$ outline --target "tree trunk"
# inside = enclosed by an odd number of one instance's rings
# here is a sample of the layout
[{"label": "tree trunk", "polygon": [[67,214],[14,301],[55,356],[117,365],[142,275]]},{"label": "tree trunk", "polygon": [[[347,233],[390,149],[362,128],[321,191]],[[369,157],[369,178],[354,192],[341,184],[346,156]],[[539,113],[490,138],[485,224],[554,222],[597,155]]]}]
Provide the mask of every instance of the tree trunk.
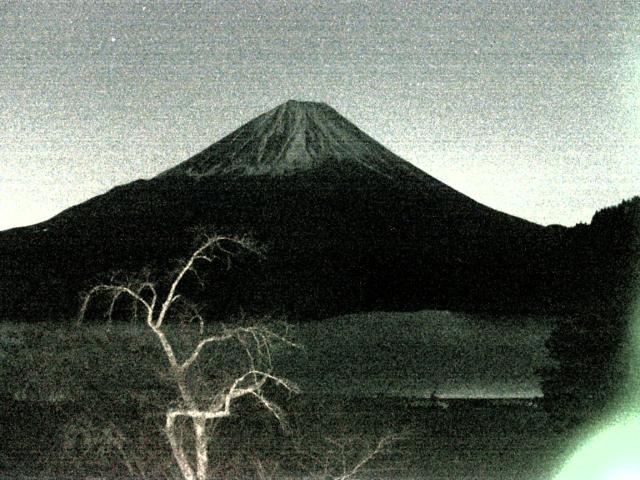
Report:
[{"label": "tree trunk", "polygon": [[167,414],[166,423],[166,433],[169,440],[172,451],[184,479],[187,480],[196,480],[196,477],[192,468],[185,454],[181,444],[176,434],[175,427],[175,417]]},{"label": "tree trunk", "polygon": [[201,417],[194,417],[193,421],[195,432],[196,449],[197,473],[197,480],[207,480],[208,476],[208,438],[206,432],[206,419]]}]

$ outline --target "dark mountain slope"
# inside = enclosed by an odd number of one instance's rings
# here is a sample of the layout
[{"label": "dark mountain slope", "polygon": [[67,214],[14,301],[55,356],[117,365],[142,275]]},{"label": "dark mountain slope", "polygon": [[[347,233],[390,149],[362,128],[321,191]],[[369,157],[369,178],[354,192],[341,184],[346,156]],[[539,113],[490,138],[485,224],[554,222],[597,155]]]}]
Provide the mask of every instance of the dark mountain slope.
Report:
[{"label": "dark mountain slope", "polygon": [[485,207],[398,158],[326,105],[291,101],[255,119],[191,159],[150,180],[125,185],[68,210],[43,224],[0,233],[0,251],[4,276],[0,283],[3,300],[0,315],[32,319],[68,314],[76,309],[78,290],[104,272],[115,269],[138,270],[148,264],[164,270],[171,260],[184,255],[192,243],[194,226],[213,226],[221,233],[249,233],[267,247],[265,262],[226,273],[214,287],[217,308],[230,309],[282,310],[307,319],[360,310],[405,310],[431,307],[455,309],[522,310],[559,308],[559,299],[551,292],[556,264],[548,259],[560,256],[558,245],[565,230],[548,229]]}]

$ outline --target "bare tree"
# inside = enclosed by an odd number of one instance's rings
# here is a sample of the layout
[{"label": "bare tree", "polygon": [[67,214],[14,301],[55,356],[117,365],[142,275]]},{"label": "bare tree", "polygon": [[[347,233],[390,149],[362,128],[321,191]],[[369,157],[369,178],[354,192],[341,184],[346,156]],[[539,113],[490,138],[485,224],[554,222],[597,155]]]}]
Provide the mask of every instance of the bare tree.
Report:
[{"label": "bare tree", "polygon": [[[368,441],[359,435],[346,435],[338,436],[334,433],[314,441],[305,441],[303,436],[298,437],[298,443],[295,448],[302,459],[302,467],[308,472],[306,478],[314,480],[350,480],[358,478],[373,460],[389,450],[391,446],[403,438],[403,435],[389,434],[383,436],[374,441]],[[306,442],[303,446],[300,441]]]},{"label": "bare tree", "polygon": [[[263,387],[269,382],[290,391],[297,391],[296,385],[273,374],[271,359],[273,345],[278,343],[292,347],[296,346],[289,338],[287,331],[280,333],[262,325],[222,327],[214,334],[206,328],[204,318],[198,306],[188,301],[179,290],[187,275],[191,275],[199,282],[203,282],[197,268],[202,264],[228,263],[232,255],[231,246],[255,250],[249,241],[241,238],[222,236],[208,236],[178,268],[166,288],[161,288],[145,274],[142,279],[107,283],[95,286],[85,295],[79,314],[79,321],[83,320],[90,302],[96,295],[106,295],[110,300],[106,315],[111,320],[117,300],[128,297],[135,306],[136,315],[141,315],[151,331],[159,341],[167,361],[171,379],[179,391],[180,399],[178,403],[167,408],[165,416],[165,431],[173,454],[184,480],[205,480],[209,476],[208,435],[208,422],[230,416],[235,402],[242,397],[253,397],[280,422],[285,422],[280,408],[265,395]],[[234,341],[244,352],[246,365],[240,373],[223,381],[214,391],[202,391],[202,385],[190,380],[190,374],[197,366],[206,350]],[[198,331],[196,340],[186,352],[179,350],[177,338],[171,336],[168,327],[169,317],[183,324],[197,321]],[[177,423],[181,418],[191,422],[194,439],[194,453],[189,455],[177,428]],[[220,366],[220,376],[224,377],[224,367]]]}]

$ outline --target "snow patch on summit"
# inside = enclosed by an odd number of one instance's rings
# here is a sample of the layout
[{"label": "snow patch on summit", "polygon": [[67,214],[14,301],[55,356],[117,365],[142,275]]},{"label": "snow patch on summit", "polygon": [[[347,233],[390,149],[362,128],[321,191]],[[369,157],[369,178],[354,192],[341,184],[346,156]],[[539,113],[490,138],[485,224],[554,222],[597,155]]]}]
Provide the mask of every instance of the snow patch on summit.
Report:
[{"label": "snow patch on summit", "polygon": [[295,101],[291,100],[257,117],[195,156],[162,174],[167,175],[185,174],[196,177],[218,175],[245,176],[258,175],[280,176],[317,168],[348,169],[359,167],[391,178],[400,171],[427,176],[371,138],[329,106],[323,103]]}]

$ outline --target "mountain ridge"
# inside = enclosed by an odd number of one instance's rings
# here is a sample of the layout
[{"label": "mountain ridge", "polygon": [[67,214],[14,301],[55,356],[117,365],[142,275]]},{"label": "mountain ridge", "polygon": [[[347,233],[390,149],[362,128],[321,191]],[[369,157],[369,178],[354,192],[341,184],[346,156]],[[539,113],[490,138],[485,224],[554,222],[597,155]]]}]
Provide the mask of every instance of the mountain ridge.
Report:
[{"label": "mountain ridge", "polygon": [[562,293],[555,293],[571,263],[560,274],[555,271],[569,252],[560,247],[569,238],[564,230],[550,229],[484,206],[401,159],[325,104],[288,102],[253,119],[198,154],[151,179],[122,185],[69,209],[36,226],[0,232],[0,257],[2,264],[0,318],[56,317],[76,313],[78,293],[113,270],[135,272],[148,267],[163,273],[175,266],[174,259],[184,258],[192,247],[194,231],[213,226],[218,234],[249,234],[268,250],[263,263],[221,275],[213,289],[200,295],[218,314],[240,308],[249,312],[282,312],[297,318],[311,319],[361,311],[440,309],[488,311],[544,311],[562,308]]}]

